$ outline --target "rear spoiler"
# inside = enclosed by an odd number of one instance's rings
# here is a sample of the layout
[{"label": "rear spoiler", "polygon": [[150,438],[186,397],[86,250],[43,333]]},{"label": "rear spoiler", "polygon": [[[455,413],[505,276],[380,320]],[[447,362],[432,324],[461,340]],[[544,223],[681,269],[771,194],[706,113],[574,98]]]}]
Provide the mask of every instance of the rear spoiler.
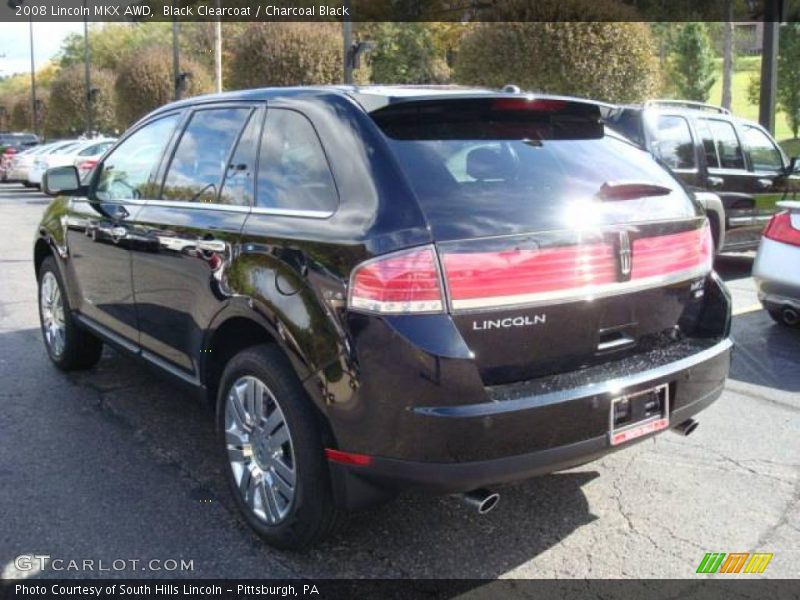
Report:
[{"label": "rear spoiler", "polygon": [[598,139],[604,136],[603,119],[600,104],[572,98],[510,94],[465,95],[461,94],[400,99],[369,113],[374,120],[390,138],[405,140],[421,140],[528,139],[533,141],[553,139],[563,140]]}]

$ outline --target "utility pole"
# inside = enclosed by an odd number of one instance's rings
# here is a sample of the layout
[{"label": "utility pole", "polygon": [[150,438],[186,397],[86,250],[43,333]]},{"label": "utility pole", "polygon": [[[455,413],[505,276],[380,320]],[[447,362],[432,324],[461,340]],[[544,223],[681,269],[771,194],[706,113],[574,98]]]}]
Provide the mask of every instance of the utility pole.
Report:
[{"label": "utility pole", "polygon": [[779,44],[779,28],[782,11],[782,0],[765,0],[765,8],[763,16],[763,33],[759,119],[760,124],[771,133],[774,134],[775,128],[775,113],[776,109],[778,52]]},{"label": "utility pole", "polygon": [[38,129],[38,105],[36,95],[35,61],[34,54],[34,46],[33,25],[32,16],[29,16],[29,23],[30,49],[31,75],[31,91],[32,113],[32,125],[33,133],[37,133]]},{"label": "utility pole", "polygon": [[344,75],[344,83],[348,85],[353,84],[353,66],[352,55],[353,51],[352,34],[352,23],[348,15],[350,6],[349,0],[344,0],[343,4],[346,12],[342,25],[343,37],[343,53]]},{"label": "utility pole", "polygon": [[[90,62],[89,30],[88,25],[88,16],[84,20],[84,51],[85,73],[85,85],[86,91],[85,95],[86,103],[86,120],[85,127],[87,136],[91,137],[93,129],[93,95],[91,85]],[[84,7],[86,9],[87,1],[83,0]]]},{"label": "utility pole", "polygon": [[[222,75],[222,33],[221,20],[219,19],[214,22],[214,41],[215,63],[216,92],[221,93],[223,88]],[[220,0],[216,0],[216,7],[220,9]]]},{"label": "utility pole", "polygon": [[[174,87],[174,100],[180,100],[181,96],[181,74],[180,69],[178,23],[177,17],[173,17],[172,30],[173,58],[173,69],[174,79],[173,83]],[[176,0],[173,0],[173,8],[176,8]],[[177,14],[177,11],[173,11],[173,14]]]}]

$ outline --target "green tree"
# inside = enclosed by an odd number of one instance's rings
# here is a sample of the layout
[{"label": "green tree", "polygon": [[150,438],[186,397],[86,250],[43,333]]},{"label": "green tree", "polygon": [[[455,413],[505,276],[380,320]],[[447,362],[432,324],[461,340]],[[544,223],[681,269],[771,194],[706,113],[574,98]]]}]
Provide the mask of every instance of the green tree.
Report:
[{"label": "green tree", "polygon": [[[653,95],[659,86],[658,67],[656,54],[648,25],[636,22],[518,22],[480,23],[465,34],[458,49],[454,69],[454,80],[460,83],[498,87],[511,83],[528,90],[581,96],[614,102],[629,102],[641,100]],[[563,0],[564,8],[576,9],[585,4],[575,0]]]},{"label": "green tree", "polygon": [[[86,120],[87,91],[85,85],[84,67],[76,64],[59,70],[51,85],[51,96],[58,98],[58,111],[50,111],[45,122],[48,135],[53,136],[77,135],[85,132]],[[97,131],[110,133],[117,129],[114,92],[114,74],[107,69],[90,68],[91,86],[94,90],[92,105],[93,128]]]},{"label": "green tree", "polygon": [[[152,47],[144,51],[129,55],[119,66],[115,85],[117,117],[123,128],[129,125],[156,108],[173,100],[174,96],[174,77],[171,53],[169,47]],[[181,58],[181,70],[192,73],[183,96],[188,97],[213,91],[213,80],[207,69],[198,63],[188,58]]]},{"label": "green tree", "polygon": [[328,84],[341,82],[343,73],[341,25],[332,23],[288,22],[249,23],[233,43],[226,84],[233,89],[273,86]]},{"label": "green tree", "polygon": [[427,23],[393,23],[387,22],[379,25],[371,38],[376,45],[370,56],[370,64],[372,71],[371,80],[376,83],[392,84],[397,83],[415,84],[444,83],[449,80],[450,73],[445,54],[437,45],[436,31]]},{"label": "green tree", "polygon": [[800,23],[791,22],[781,29],[779,44],[777,98],[780,108],[785,113],[794,138],[798,138],[798,133],[800,129]]},{"label": "green tree", "polygon": [[703,102],[707,101],[710,91],[716,80],[714,54],[712,46],[705,23],[699,22],[689,22],[683,26],[675,41],[671,73],[673,82],[678,95],[683,99]]}]

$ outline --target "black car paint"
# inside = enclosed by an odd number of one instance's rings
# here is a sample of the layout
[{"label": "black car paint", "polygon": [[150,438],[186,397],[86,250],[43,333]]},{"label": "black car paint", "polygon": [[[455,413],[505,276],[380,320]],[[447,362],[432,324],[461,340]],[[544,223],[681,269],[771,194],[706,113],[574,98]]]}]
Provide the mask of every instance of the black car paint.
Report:
[{"label": "black car paint", "polygon": [[[541,345],[534,344],[521,365],[507,359],[530,343],[526,329],[480,340],[470,329],[471,314],[374,316],[345,310],[348,279],[355,265],[380,254],[437,242],[383,136],[353,95],[335,90],[310,88],[228,94],[223,102],[296,109],[309,118],[322,141],[337,185],[340,206],[327,218],[292,216],[215,206],[137,201],[105,203],[85,198],[56,198],[44,214],[35,248],[36,269],[48,252],[54,254],[66,285],[69,301],[82,323],[109,342],[155,365],[202,393],[213,394],[220,361],[232,342],[229,332],[266,338],[281,346],[317,409],[332,447],[376,457],[374,468],[331,464],[340,505],[359,507],[409,484],[444,491],[468,491],[478,483],[494,483],[588,460],[610,449],[606,440],[611,392],[574,397],[542,406],[536,402],[542,390],[563,388],[564,372],[573,372],[584,384],[603,374],[603,365],[619,365],[618,378],[661,365],[669,354],[654,338],[669,324],[679,321],[686,337],[703,347],[726,340],[731,303],[718,277],[708,276],[703,296],[692,297],[692,281],[643,291],[619,301],[575,302],[549,308]],[[728,369],[729,348],[720,345],[715,356],[671,378],[676,414],[686,419],[718,397]],[[607,358],[594,352],[598,331],[629,326],[640,344]],[[221,102],[212,98],[175,103],[143,120],[138,126],[169,112],[180,112],[184,123],[193,107]],[[519,410],[502,410],[510,384],[532,378],[532,388],[513,397],[527,399]],[[684,223],[655,223],[644,226],[651,235],[700,226],[700,214]],[[155,180],[160,185],[178,133],[167,146]],[[224,250],[202,250],[197,241],[206,238],[224,242]],[[488,464],[519,455],[519,469]],[[497,315],[537,315],[536,309],[510,309]],[[564,351],[537,362],[553,344],[562,344]],[[468,407],[488,406],[498,409],[475,416]],[[479,346],[493,358],[476,360],[473,346]],[[573,452],[582,440],[590,440],[591,452]],[[473,460],[484,475],[463,473]],[[438,465],[455,465],[441,471],[438,484],[431,472]],[[418,463],[420,479],[409,481]],[[661,382],[655,380],[638,384],[641,389]]]}]

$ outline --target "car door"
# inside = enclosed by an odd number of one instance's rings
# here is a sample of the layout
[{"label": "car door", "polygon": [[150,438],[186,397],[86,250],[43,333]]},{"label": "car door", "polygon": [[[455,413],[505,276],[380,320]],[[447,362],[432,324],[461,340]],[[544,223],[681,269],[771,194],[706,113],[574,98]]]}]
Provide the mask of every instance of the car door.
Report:
[{"label": "car door", "polygon": [[787,188],[787,184],[791,179],[785,174],[789,162],[777,145],[761,126],[740,123],[739,128],[751,178],[755,196],[762,198],[777,196],[778,199]]},{"label": "car door", "polygon": [[750,194],[755,191],[752,178],[747,169],[741,144],[734,126],[730,121],[718,118],[708,117],[695,118],[695,127],[703,146],[707,171],[707,178],[706,185],[711,191]]},{"label": "car door", "polygon": [[77,310],[96,324],[113,332],[134,344],[138,343],[138,325],[131,281],[131,267],[130,248],[142,237],[135,224],[135,218],[147,198],[152,196],[153,184],[163,153],[179,119],[179,115],[172,114],[149,121],[130,133],[106,158],[96,171],[86,198],[74,198],[70,201],[67,216],[67,241],[71,256],[70,264],[79,287],[79,304]]},{"label": "car door", "polygon": [[148,241],[132,252],[133,279],[143,356],[195,384],[198,376],[198,358],[204,350],[202,346],[206,326],[227,300],[227,269],[239,239],[240,230],[252,204],[257,150],[263,119],[263,108],[246,104],[198,106],[188,117],[164,171],[162,191],[158,199],[148,201],[137,216],[136,223]]}]

